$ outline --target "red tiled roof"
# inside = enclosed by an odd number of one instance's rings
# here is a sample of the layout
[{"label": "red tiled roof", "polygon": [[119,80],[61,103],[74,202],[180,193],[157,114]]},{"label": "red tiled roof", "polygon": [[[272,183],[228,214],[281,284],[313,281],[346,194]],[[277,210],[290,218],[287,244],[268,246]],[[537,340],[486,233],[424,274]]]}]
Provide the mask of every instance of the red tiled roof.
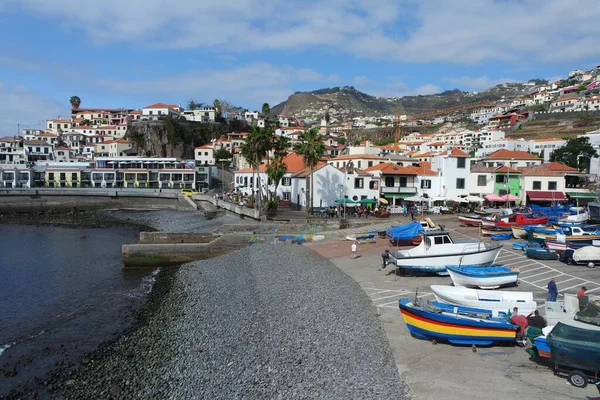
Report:
[{"label": "red tiled roof", "polygon": [[489,160],[497,159],[501,160],[510,159],[521,159],[540,160],[539,157],[524,151],[512,151],[504,149],[500,149],[483,158]]},{"label": "red tiled roof", "polygon": [[416,167],[405,167],[398,165],[394,163],[380,163],[382,164],[375,165],[366,169],[365,172],[370,172],[381,171],[382,174],[393,175],[417,175],[417,172],[414,168]]},{"label": "red tiled roof", "polygon": [[520,171],[516,169],[511,168],[505,165],[506,166],[503,166],[494,170],[493,172],[502,173],[516,173],[514,174],[520,173]]},{"label": "red tiled roof", "polygon": [[169,108],[170,106],[164,103],[157,103],[144,107],[144,109],[150,109],[165,108]]},{"label": "red tiled roof", "polygon": [[456,157],[468,157],[469,155],[465,152],[460,149],[455,147],[450,151],[450,155]]},{"label": "red tiled roof", "polygon": [[576,168],[575,168],[556,162],[550,162],[542,165],[554,171],[567,172],[581,172]]},{"label": "red tiled roof", "polygon": [[525,167],[518,168],[523,176],[562,176],[562,174],[557,171],[555,171],[542,165],[539,166]]}]

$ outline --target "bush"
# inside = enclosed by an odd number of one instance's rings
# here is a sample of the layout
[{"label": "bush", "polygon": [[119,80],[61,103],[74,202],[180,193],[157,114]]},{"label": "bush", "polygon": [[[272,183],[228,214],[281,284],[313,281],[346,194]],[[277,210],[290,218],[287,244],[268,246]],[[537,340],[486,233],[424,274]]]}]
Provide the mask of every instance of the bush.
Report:
[{"label": "bush", "polygon": [[273,199],[271,199],[266,201],[264,206],[265,210],[270,211],[275,211],[278,209],[279,203],[279,199],[277,198]]}]

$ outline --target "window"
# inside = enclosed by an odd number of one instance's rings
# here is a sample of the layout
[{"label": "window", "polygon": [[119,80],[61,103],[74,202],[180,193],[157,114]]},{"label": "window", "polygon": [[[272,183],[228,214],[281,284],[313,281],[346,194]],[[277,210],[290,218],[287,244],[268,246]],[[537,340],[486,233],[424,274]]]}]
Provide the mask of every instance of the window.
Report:
[{"label": "window", "polygon": [[357,163],[357,168],[360,168],[358,169],[362,168],[360,159]]},{"label": "window", "polygon": [[153,110],[149,111],[149,115],[153,115],[153,111],[151,111]]},{"label": "window", "polygon": [[459,189],[464,189],[465,187],[465,179],[463,178],[457,178],[456,183],[456,188]]},{"label": "window", "polygon": [[291,192],[283,192],[282,194],[284,202],[285,201],[290,201],[291,199]]},{"label": "window", "polygon": [[362,189],[364,186],[364,178],[355,178],[354,183],[354,188],[358,189]]},{"label": "window", "polygon": [[373,180],[369,182],[369,188],[372,189],[378,189],[378,181],[374,180]]},{"label": "window", "polygon": [[555,181],[551,181],[549,182],[548,183],[548,190],[554,191],[557,190],[557,182]]},{"label": "window", "polygon": [[507,183],[508,179],[506,175],[496,175],[496,183]]},{"label": "window", "polygon": [[386,177],[385,180],[385,186],[388,187],[394,187],[395,185],[395,181],[394,177]]},{"label": "window", "polygon": [[486,186],[487,182],[487,177],[484,175],[478,175],[477,180],[477,185],[480,186]]},{"label": "window", "polygon": [[282,186],[291,186],[291,177],[285,177],[283,178],[282,179]]},{"label": "window", "polygon": [[368,167],[372,167],[373,166],[373,162],[372,161],[368,161]]},{"label": "window", "polygon": [[457,157],[457,168],[466,168],[466,158],[459,157],[458,159]]},{"label": "window", "polygon": [[422,180],[421,183],[421,188],[424,189],[430,189],[431,187],[431,180]]},{"label": "window", "polygon": [[534,181],[533,184],[533,190],[541,190],[541,181]]},{"label": "window", "polygon": [[400,177],[400,187],[407,187],[407,177]]}]

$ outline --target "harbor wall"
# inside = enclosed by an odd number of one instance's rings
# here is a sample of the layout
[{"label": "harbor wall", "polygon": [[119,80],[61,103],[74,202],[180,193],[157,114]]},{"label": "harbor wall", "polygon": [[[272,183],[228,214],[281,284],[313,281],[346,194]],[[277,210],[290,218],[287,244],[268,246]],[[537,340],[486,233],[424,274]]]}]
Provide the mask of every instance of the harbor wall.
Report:
[{"label": "harbor wall", "polygon": [[42,188],[38,189],[0,189],[0,212],[17,212],[40,211],[55,209],[70,209],[74,208],[91,210],[98,209],[122,209],[126,208],[161,209],[167,208],[182,209],[189,209],[193,208],[184,196],[176,192],[168,192],[149,190],[128,190],[118,189],[114,190],[98,189],[51,189]]}]

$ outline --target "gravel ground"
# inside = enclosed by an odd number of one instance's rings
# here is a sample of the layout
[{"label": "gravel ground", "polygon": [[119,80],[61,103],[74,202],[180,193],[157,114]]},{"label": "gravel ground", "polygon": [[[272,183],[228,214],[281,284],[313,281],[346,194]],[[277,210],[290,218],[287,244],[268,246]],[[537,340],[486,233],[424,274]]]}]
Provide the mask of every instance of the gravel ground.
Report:
[{"label": "gravel ground", "polygon": [[242,224],[250,222],[235,216],[227,215],[208,220],[204,217],[203,213],[195,211],[165,209],[163,210],[141,211],[105,211],[104,215],[139,224],[148,225],[158,230],[165,232],[209,232],[222,225],[227,224]]},{"label": "gravel ground", "polygon": [[402,399],[404,386],[399,377],[392,353],[375,309],[358,285],[331,263],[303,246],[279,243],[257,243],[245,249],[219,258],[191,263],[176,269],[166,269],[160,274],[149,300],[148,307],[135,326],[114,342],[102,347],[86,359],[85,365],[61,385],[63,389],[55,395],[59,398],[72,399],[105,398],[224,399]]}]

